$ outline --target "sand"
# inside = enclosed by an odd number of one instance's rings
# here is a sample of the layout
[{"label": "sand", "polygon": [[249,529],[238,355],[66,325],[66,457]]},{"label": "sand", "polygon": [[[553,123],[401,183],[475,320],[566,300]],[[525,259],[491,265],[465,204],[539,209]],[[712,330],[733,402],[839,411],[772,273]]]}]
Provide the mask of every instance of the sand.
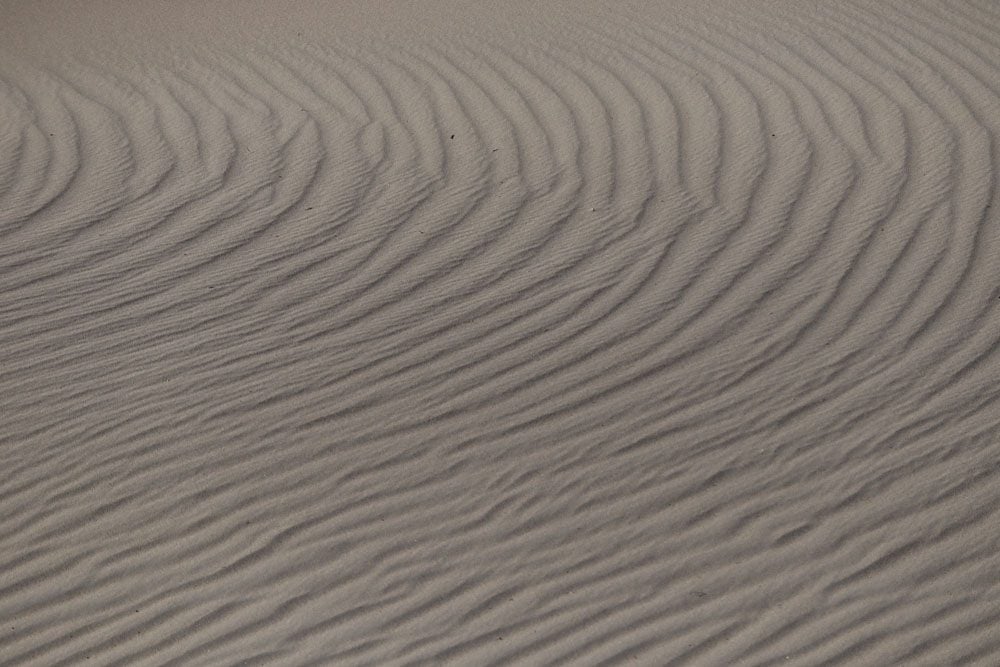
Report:
[{"label": "sand", "polygon": [[0,665],[1000,665],[1000,5],[981,1],[347,2],[2,0],[0,12]]}]

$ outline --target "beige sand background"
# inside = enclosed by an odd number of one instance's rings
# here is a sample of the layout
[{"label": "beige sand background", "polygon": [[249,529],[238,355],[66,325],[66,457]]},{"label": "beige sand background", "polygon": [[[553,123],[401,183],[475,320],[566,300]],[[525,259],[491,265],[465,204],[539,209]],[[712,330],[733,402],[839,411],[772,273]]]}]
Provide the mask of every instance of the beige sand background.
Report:
[{"label": "beige sand background", "polygon": [[1000,163],[1000,6],[993,2],[360,2],[2,0],[0,20],[0,665],[1000,665]]}]

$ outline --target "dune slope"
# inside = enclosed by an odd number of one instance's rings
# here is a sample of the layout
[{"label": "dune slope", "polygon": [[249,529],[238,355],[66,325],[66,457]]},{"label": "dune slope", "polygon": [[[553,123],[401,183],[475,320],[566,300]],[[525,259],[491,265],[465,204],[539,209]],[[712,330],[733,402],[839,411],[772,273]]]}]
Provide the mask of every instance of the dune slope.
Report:
[{"label": "dune slope", "polygon": [[[228,40],[158,31],[165,44],[50,42],[0,60],[0,555],[0,665],[455,664],[902,665],[999,664],[1000,625],[1000,8],[990,2],[898,2],[535,4],[523,13],[460,5],[453,31],[443,4],[422,24],[361,22],[300,31],[333,10],[310,4],[269,29],[264,19]],[[8,3],[11,15],[43,34],[42,10]]]}]

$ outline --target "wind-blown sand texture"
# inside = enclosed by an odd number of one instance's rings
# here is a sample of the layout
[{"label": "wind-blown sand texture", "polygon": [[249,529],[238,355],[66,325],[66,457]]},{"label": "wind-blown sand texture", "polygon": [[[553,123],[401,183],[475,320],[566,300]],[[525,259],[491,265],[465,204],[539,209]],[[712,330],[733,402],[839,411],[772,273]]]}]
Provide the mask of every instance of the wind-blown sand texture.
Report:
[{"label": "wind-blown sand texture", "polygon": [[0,88],[0,665],[35,665],[998,665],[1000,658],[1000,253],[997,140],[1000,136],[1000,4],[986,2],[328,3],[79,3],[5,2]]}]

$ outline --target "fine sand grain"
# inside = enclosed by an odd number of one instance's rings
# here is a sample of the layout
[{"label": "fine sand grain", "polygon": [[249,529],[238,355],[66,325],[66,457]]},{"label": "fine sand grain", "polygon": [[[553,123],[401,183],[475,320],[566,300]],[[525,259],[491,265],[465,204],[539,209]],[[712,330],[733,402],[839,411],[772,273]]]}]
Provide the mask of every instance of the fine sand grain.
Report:
[{"label": "fine sand grain", "polygon": [[984,1],[361,2],[0,0],[0,666],[186,665],[1000,665],[1000,4]]}]

